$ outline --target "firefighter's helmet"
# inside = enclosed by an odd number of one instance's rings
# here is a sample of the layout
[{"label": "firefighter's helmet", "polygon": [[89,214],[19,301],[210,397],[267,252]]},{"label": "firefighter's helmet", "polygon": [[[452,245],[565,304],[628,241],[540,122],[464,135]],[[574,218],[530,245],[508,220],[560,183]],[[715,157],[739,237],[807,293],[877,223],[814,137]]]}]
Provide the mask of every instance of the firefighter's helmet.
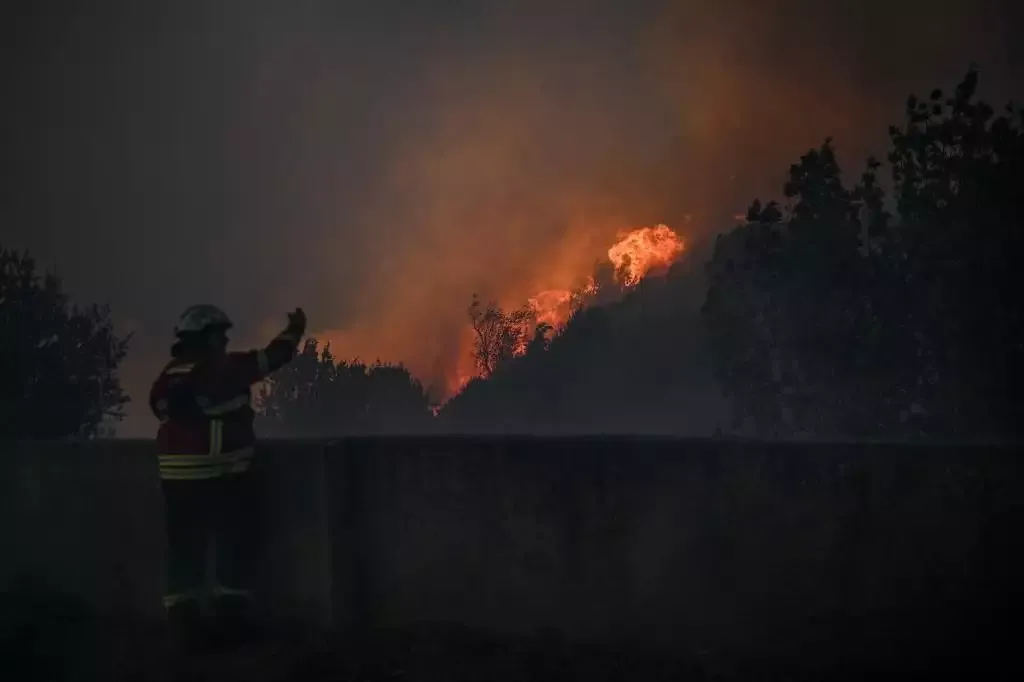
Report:
[{"label": "firefighter's helmet", "polygon": [[226,313],[218,307],[208,304],[200,304],[189,307],[181,316],[175,328],[175,335],[180,336],[184,334],[200,333],[205,331],[218,329],[226,331],[234,325]]}]

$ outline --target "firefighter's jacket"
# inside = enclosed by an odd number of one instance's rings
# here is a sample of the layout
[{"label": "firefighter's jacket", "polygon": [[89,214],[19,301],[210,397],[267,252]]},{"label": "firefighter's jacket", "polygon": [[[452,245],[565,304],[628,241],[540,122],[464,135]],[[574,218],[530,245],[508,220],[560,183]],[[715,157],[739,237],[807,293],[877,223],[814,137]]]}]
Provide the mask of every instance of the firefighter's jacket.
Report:
[{"label": "firefighter's jacket", "polygon": [[157,437],[161,478],[170,480],[215,478],[226,474],[246,472],[251,462],[255,437],[253,425],[255,414],[251,404],[251,387],[291,360],[301,337],[301,331],[290,327],[280,334],[264,349],[221,354],[210,357],[176,358],[167,365],[153,384],[150,395],[150,407],[160,422]]}]

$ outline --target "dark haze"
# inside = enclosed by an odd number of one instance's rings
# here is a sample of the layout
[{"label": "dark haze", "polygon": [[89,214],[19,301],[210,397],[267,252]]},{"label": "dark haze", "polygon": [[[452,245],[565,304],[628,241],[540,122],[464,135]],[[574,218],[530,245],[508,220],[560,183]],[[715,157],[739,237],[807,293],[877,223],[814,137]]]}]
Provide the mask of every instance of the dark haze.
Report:
[{"label": "dark haze", "polygon": [[76,299],[111,303],[116,321],[136,334],[122,372],[133,401],[120,435],[149,435],[153,425],[142,405],[149,380],[163,360],[177,313],[195,301],[217,302],[237,318],[237,343],[255,343],[284,323],[284,313],[301,304],[310,316],[313,335],[334,339],[337,356],[405,361],[426,384],[442,385],[456,364],[469,296],[475,291],[503,302],[517,302],[539,289],[569,286],[609,244],[619,228],[666,221],[691,241],[729,227],[754,196],[776,197],[789,164],[831,134],[851,174],[859,171],[865,156],[883,144],[887,124],[899,120],[906,93],[956,81],[971,61],[981,67],[984,97],[1001,102],[1020,92],[1011,64],[1024,63],[1014,2],[816,2],[811,0],[712,2],[275,2],[92,2],[57,8],[34,3],[7,18],[5,145],[8,168],[2,241],[57,269]]}]

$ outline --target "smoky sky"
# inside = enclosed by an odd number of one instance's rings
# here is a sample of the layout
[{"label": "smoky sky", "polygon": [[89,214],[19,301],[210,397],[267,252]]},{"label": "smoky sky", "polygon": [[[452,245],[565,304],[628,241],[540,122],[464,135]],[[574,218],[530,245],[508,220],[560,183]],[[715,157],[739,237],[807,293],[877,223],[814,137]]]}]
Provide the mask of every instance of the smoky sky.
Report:
[{"label": "smoky sky", "polygon": [[285,322],[284,312],[303,305],[315,332],[333,339],[338,356],[406,361],[426,383],[437,383],[452,368],[469,297],[474,292],[509,303],[544,288],[570,286],[622,227],[667,222],[692,240],[725,229],[754,196],[776,196],[785,170],[807,149],[832,134],[852,175],[869,152],[883,151],[887,124],[899,121],[906,94],[954,84],[972,61],[981,68],[983,94],[1001,102],[1021,93],[1013,68],[1024,61],[1019,41],[1020,11],[1010,2],[747,0],[668,1],[366,2],[136,2],[36,3],[7,17],[4,216],[0,242],[30,251],[61,274],[76,300],[110,303],[119,326],[136,334],[123,374],[135,401],[123,434],[145,434],[151,427],[144,405],[149,378],[160,368],[177,313],[193,302],[216,302],[236,317],[238,343],[255,343]]}]

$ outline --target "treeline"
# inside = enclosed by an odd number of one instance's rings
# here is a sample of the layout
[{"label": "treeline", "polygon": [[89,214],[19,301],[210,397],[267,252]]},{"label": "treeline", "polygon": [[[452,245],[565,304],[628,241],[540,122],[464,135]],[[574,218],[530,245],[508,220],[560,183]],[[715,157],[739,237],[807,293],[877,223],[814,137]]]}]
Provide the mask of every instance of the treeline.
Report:
[{"label": "treeline", "polygon": [[753,202],[745,224],[718,238],[708,270],[709,288],[703,309],[721,386],[733,402],[734,428],[761,436],[808,436],[859,439],[1017,440],[1024,430],[1024,403],[1020,396],[1024,355],[1022,319],[1014,282],[1022,280],[1017,262],[1024,240],[1024,138],[1021,112],[1009,106],[998,116],[992,107],[976,100],[978,73],[972,70],[950,95],[936,89],[926,99],[908,98],[904,124],[890,128],[891,197],[884,193],[877,178],[882,164],[871,158],[854,186],[844,185],[831,142],[805,155],[791,168],[784,189],[785,204]]},{"label": "treeline", "polygon": [[[648,280],[617,303],[581,310],[553,341],[532,344],[524,355],[507,359],[486,381],[474,382],[440,414],[445,430],[614,432],[631,431],[705,435],[716,432],[771,438],[996,440],[1019,439],[1024,429],[1023,387],[1024,331],[1016,293],[1024,225],[1024,122],[1020,111],[1009,106],[1000,114],[976,97],[978,73],[972,69],[950,95],[935,89],[927,98],[909,97],[903,123],[890,129],[891,194],[881,188],[882,163],[870,158],[854,184],[844,182],[831,140],[801,157],[790,169],[781,201],[752,201],[744,223],[717,238],[702,274],[698,269],[702,256],[692,252],[663,279]],[[729,407],[714,403],[714,395],[724,395]]]},{"label": "treeline", "polygon": [[[752,201],[744,222],[707,245],[693,247],[667,272],[627,287],[606,262],[597,266],[592,285],[573,294],[569,322],[559,330],[538,322],[530,307],[507,311],[473,298],[466,322],[473,326],[478,377],[438,410],[427,390],[401,365],[340,361],[313,339],[305,344],[298,358],[259,390],[261,434],[284,437],[327,437],[363,433],[460,432],[730,434],[769,438],[999,440],[1020,439],[1024,422],[1021,391],[1024,368],[1024,332],[1015,287],[1024,225],[1024,116],[1011,106],[1000,113],[975,97],[979,74],[971,70],[953,92],[908,98],[904,121],[891,129],[887,165],[870,158],[851,184],[841,173],[831,139],[805,154],[791,167],[779,201]],[[129,341],[114,335],[106,309],[69,307],[57,277],[39,277],[29,257],[0,249],[0,339],[3,343],[2,438],[92,436],[121,415],[126,401],[115,373]],[[883,168],[890,175],[889,192],[883,191]]]}]

